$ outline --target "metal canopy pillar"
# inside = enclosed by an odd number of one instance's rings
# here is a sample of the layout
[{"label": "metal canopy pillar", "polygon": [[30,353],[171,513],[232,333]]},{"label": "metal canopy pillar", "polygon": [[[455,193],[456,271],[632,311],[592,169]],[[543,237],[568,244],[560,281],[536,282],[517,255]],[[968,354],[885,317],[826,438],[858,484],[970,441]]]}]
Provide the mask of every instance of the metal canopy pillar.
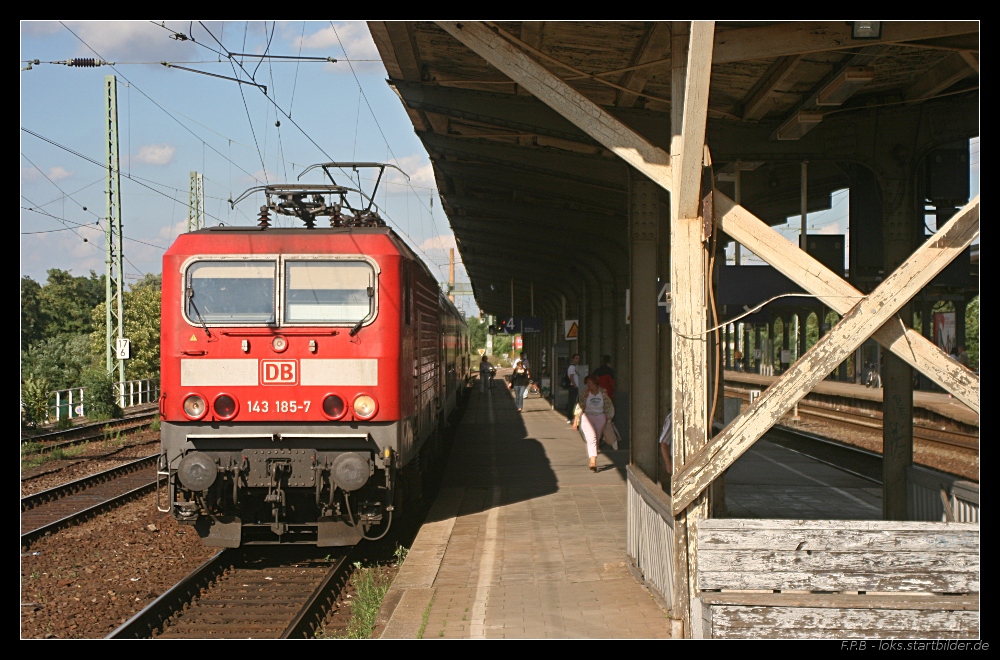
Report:
[{"label": "metal canopy pillar", "polygon": [[117,89],[116,76],[108,74],[105,78],[105,133],[107,170],[106,183],[106,222],[105,233],[106,257],[106,371],[116,382],[125,382],[124,360],[117,357],[115,342],[124,339],[123,294],[123,269],[122,232],[117,107]]},{"label": "metal canopy pillar", "polygon": [[657,381],[657,335],[656,318],[657,242],[659,219],[659,187],[639,173],[630,169],[629,194],[629,214],[631,253],[630,266],[630,311],[631,320],[630,355],[631,377],[630,427],[631,431],[631,462],[651,479],[657,477],[657,414],[658,410]]}]

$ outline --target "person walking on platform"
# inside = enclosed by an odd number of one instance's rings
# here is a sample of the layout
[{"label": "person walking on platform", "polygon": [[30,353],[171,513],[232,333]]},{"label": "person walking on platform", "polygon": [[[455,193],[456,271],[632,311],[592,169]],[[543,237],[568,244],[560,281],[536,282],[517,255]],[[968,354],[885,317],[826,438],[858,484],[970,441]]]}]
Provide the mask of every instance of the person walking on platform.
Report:
[{"label": "person walking on platform", "polygon": [[486,388],[490,385],[487,381],[492,379],[493,366],[489,361],[486,355],[483,355],[479,369],[479,375],[480,393],[482,394],[486,392]]},{"label": "person walking on platform", "polygon": [[569,367],[567,369],[568,393],[566,414],[568,418],[567,423],[571,423],[574,415],[574,407],[576,406],[579,395],[579,379],[577,369],[580,359],[579,354],[574,354],[571,358]]},{"label": "person walking on platform", "polygon": [[597,472],[596,461],[598,445],[598,439],[602,436],[605,425],[614,418],[614,406],[606,391],[598,385],[598,379],[592,375],[588,375],[585,379],[585,388],[577,401],[574,412],[573,425],[574,430],[581,428],[586,439],[590,470]]},{"label": "person walking on platform", "polygon": [[672,474],[672,411],[668,411],[659,438],[659,446],[664,462],[668,476]]},{"label": "person walking on platform", "polygon": [[518,412],[522,412],[525,391],[528,385],[528,370],[520,360],[512,371],[510,383],[515,395],[516,408]]},{"label": "person walking on platform", "polygon": [[611,355],[604,355],[601,366],[594,370],[593,375],[598,378],[598,383],[600,387],[606,390],[612,401],[614,401],[615,379],[615,374],[614,370],[611,366]]}]

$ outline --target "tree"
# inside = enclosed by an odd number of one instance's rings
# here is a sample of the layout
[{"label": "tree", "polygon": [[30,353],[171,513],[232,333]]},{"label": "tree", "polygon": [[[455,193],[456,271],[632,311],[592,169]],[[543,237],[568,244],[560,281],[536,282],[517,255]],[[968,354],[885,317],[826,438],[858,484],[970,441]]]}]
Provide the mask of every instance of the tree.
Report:
[{"label": "tree", "polygon": [[485,348],[486,344],[487,329],[488,327],[484,321],[476,317],[468,317],[467,322],[470,332],[470,345],[474,352],[481,348]]},{"label": "tree", "polygon": [[965,347],[969,357],[969,367],[974,370],[978,371],[979,367],[979,327],[980,323],[979,319],[980,301],[979,294],[966,306],[966,324]]},{"label": "tree", "polygon": [[34,343],[28,350],[21,353],[22,383],[30,378],[38,382],[44,382],[53,390],[67,389],[81,386],[82,373],[92,365],[89,335],[64,333]]},{"label": "tree", "polygon": [[95,306],[105,300],[105,277],[92,271],[89,277],[77,277],[66,271],[51,268],[47,273],[47,283],[39,292],[39,313],[42,332],[40,338],[50,338],[62,333],[80,334],[92,332],[91,313]]},{"label": "tree", "polygon": [[41,285],[28,276],[22,276],[21,281],[21,350],[25,352],[32,343],[42,338],[41,300],[40,302]]},{"label": "tree", "polygon": [[[161,275],[148,275],[134,285],[123,295],[124,334],[131,342],[131,356],[126,365],[126,378],[131,379],[159,378],[160,368],[160,333]],[[94,330],[91,336],[91,353],[94,364],[104,368],[106,353],[106,319],[105,304],[102,302],[93,309],[92,320]]]}]

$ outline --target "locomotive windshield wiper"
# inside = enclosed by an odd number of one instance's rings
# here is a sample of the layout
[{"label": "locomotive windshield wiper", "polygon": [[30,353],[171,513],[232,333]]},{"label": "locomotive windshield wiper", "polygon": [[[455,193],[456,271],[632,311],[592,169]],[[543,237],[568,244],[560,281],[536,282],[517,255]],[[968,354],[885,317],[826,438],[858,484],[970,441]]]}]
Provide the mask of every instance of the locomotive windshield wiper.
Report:
[{"label": "locomotive windshield wiper", "polygon": [[207,326],[201,314],[193,300],[194,294],[193,287],[188,286],[186,290],[187,292],[187,296],[192,308],[195,312],[208,338],[211,339],[212,335]]},{"label": "locomotive windshield wiper", "polygon": [[374,295],[374,286],[369,285],[366,290],[369,300],[369,314],[367,314],[358,321],[349,333],[349,336],[354,337],[360,330],[365,320],[369,318],[371,314],[371,300]]}]

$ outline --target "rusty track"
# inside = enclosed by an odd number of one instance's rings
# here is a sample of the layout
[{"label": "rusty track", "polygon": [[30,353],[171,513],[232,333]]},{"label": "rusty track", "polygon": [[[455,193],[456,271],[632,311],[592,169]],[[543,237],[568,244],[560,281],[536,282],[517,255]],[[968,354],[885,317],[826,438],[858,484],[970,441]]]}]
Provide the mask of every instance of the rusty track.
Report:
[{"label": "rusty track", "polygon": [[152,491],[155,487],[156,460],[160,455],[156,454],[38,493],[24,497],[21,501],[21,546],[26,547],[37,538],[79,523],[109,509],[114,508],[131,500]]},{"label": "rusty track", "polygon": [[158,411],[154,409],[117,419],[87,424],[60,431],[56,431],[32,436],[22,436],[21,440],[22,450],[22,457],[47,452],[57,449],[64,448],[96,440],[105,440],[110,432],[119,433],[127,433],[147,427],[153,420]]},{"label": "rusty track", "polygon": [[[800,401],[798,405],[798,415],[820,418],[840,425],[869,428],[881,431],[883,427],[882,417],[876,414],[862,413],[820,406],[811,403]],[[936,428],[923,424],[914,423],[913,429],[914,439],[933,444],[944,445],[978,453],[979,449],[979,439],[976,435]],[[750,397],[747,392],[730,388],[726,388],[728,392],[738,394],[746,401]]]},{"label": "rusty track", "polygon": [[108,636],[108,638],[168,638],[172,639],[231,638],[254,639],[311,637],[322,622],[326,612],[346,582],[350,548],[328,549],[308,546],[290,548],[239,548],[220,552]]}]

